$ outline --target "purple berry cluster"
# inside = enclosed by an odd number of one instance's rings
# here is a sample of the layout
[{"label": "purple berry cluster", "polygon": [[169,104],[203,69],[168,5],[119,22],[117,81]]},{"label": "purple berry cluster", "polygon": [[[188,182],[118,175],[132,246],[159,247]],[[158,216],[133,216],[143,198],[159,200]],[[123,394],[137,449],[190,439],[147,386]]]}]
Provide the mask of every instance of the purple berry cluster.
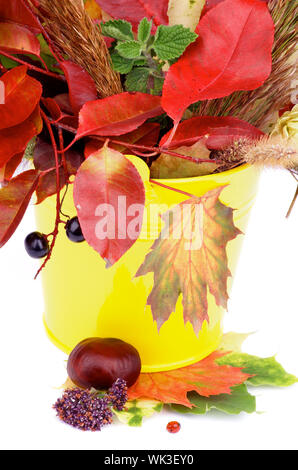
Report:
[{"label": "purple berry cluster", "polygon": [[108,399],[113,407],[117,409],[118,411],[122,411],[123,410],[128,398],[127,393],[127,385],[124,379],[117,379],[109,390],[107,395]]},{"label": "purple berry cluster", "polygon": [[83,390],[79,388],[70,389],[66,389],[62,395],[53,406],[57,413],[57,416],[64,422],[76,428],[86,431],[100,431],[103,426],[112,423],[112,407],[122,411],[127,400],[127,389],[126,382],[121,379],[117,379],[106,395],[100,396],[97,391]]}]

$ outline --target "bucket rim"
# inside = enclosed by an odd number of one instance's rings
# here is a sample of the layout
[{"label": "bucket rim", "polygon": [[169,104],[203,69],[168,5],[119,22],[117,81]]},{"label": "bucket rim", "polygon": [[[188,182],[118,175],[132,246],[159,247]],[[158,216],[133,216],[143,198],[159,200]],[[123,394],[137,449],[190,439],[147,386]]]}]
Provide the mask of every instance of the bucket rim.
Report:
[{"label": "bucket rim", "polygon": [[227,177],[232,176],[253,168],[250,164],[244,164],[240,166],[229,170],[227,170],[222,172],[199,176],[194,177],[174,178],[167,178],[169,179],[161,178],[163,179],[155,178],[151,178],[152,182],[153,181],[159,182],[166,185],[169,184],[181,184],[193,182],[207,181],[211,179],[215,181]]}]

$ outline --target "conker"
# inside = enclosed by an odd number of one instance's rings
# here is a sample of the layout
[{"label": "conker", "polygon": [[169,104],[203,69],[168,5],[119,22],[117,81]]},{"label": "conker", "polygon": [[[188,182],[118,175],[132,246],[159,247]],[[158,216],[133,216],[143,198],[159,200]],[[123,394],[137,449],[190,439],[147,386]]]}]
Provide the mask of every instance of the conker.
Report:
[{"label": "conker", "polygon": [[99,390],[110,388],[118,378],[125,380],[128,387],[132,386],[139,377],[141,369],[141,361],[138,351],[131,345],[119,339],[111,338],[88,338],[79,343],[70,354],[67,366],[67,371],[70,379],[78,386],[82,388],[94,388]]}]

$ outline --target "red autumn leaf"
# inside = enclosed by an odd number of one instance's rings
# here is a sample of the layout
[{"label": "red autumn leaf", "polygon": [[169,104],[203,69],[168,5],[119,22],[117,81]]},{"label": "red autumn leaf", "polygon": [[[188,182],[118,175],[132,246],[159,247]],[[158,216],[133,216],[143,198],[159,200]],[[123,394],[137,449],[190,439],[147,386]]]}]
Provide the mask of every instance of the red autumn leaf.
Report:
[{"label": "red autumn leaf", "polygon": [[31,31],[24,27],[16,24],[4,23],[0,23],[0,49],[14,53],[29,53],[38,56],[40,55],[40,44],[37,38]]},{"label": "red autumn leaf", "polygon": [[0,130],[0,140],[1,144],[0,149],[0,169],[4,165],[15,155],[24,151],[27,145],[32,138],[40,133],[42,129],[43,124],[40,115],[40,110],[38,106],[32,113],[27,119],[27,120],[16,126],[11,127],[7,129]]},{"label": "red autumn leaf", "polygon": [[140,21],[145,17],[153,20],[154,30],[156,26],[163,24],[168,24],[168,17],[167,13],[169,0],[96,0],[100,7],[107,13],[116,19],[123,19],[132,23],[134,29],[136,29]]},{"label": "red autumn leaf", "polygon": [[42,92],[42,86],[38,81],[27,75],[27,69],[24,65],[13,69],[4,74],[1,78],[2,83],[4,84],[5,96],[5,103],[0,105],[0,129],[6,129],[24,122],[33,112],[39,102]]},{"label": "red autumn leaf", "polygon": [[[54,170],[40,176],[37,188],[36,189],[36,195],[37,199],[36,204],[41,204],[44,200],[53,195],[57,193],[56,170]],[[60,189],[63,189],[67,181],[64,170],[61,166],[59,169],[60,185]]]},{"label": "red autumn leaf", "polygon": [[79,126],[76,140],[88,135],[112,136],[125,134],[134,130],[141,126],[147,119],[157,116],[163,113],[160,103],[160,97],[138,92],[134,93],[125,92],[120,94],[115,95],[99,100],[90,102],[85,104],[79,114]]},{"label": "red autumn leaf", "polygon": [[95,84],[93,80],[89,74],[83,69],[78,65],[70,61],[62,61],[60,65],[66,77],[69,89],[69,93],[70,101],[74,114],[77,114],[85,103],[96,100],[97,98],[97,92]]},{"label": "red autumn leaf", "polygon": [[70,102],[69,95],[68,93],[61,93],[63,94],[56,95],[53,99],[62,111],[67,114],[70,115],[73,113],[73,110]]},{"label": "red autumn leaf", "polygon": [[227,281],[230,274],[226,250],[227,243],[241,233],[235,226],[233,220],[233,210],[220,202],[219,197],[224,187],[220,187],[207,193],[201,198],[192,198],[186,200],[164,215],[165,227],[147,255],[143,264],[137,272],[136,277],[150,273],[154,273],[154,285],[146,303],[151,306],[153,317],[159,329],[174,311],[179,297],[182,293],[184,321],[191,323],[196,333],[200,331],[203,321],[209,321],[208,312],[207,289],[213,295],[217,304],[226,308],[228,299],[227,286]]},{"label": "red autumn leaf", "polygon": [[[199,116],[184,121],[179,124],[169,147],[173,149],[183,146],[190,146],[194,144],[199,140],[207,135],[209,136],[206,142],[207,147],[210,149],[220,149],[226,147],[231,144],[237,139],[242,138],[258,139],[264,135],[260,130],[246,122],[234,117],[219,117]],[[171,131],[169,131],[162,139],[160,145],[162,146],[169,138]]]},{"label": "red autumn leaf", "polygon": [[[73,112],[71,107],[71,115],[67,114],[63,112],[62,111],[59,105],[59,100],[57,100],[52,98],[42,98],[42,102],[49,112],[52,118],[56,123],[60,123],[75,129],[78,127],[78,117],[73,115]],[[62,96],[65,101],[64,95],[63,95],[59,95],[59,99]]]},{"label": "red autumn leaf", "polygon": [[224,366],[217,364],[216,360],[228,353],[216,351],[205,359],[193,365],[171,371],[154,373],[142,373],[137,381],[128,391],[128,396],[130,400],[145,398],[149,399],[153,399],[163,403],[172,404],[179,404],[190,408],[193,406],[187,398],[187,392],[196,391],[200,395],[206,397],[223,394],[230,394],[233,386],[244,383],[250,376],[242,371],[242,369],[230,366]]},{"label": "red autumn leaf", "polygon": [[41,100],[43,105],[44,105],[49,112],[51,116],[52,119],[57,122],[61,118],[62,114],[61,110],[57,102],[52,98],[42,98]]},{"label": "red autumn leaf", "polygon": [[226,96],[238,90],[251,90],[261,86],[270,74],[272,62],[271,52],[274,39],[274,24],[266,4],[258,0],[225,0],[206,14],[200,21],[196,31],[198,35],[196,42],[189,47],[181,58],[170,68],[166,78],[163,90],[162,106],[171,118],[177,123],[181,118],[186,108],[191,104],[198,101],[218,98]]},{"label": "red autumn leaf", "polygon": [[[202,16],[208,12],[210,10],[216,6],[220,3],[224,1],[225,0],[206,0],[206,2],[204,8],[202,12]],[[269,0],[259,0],[262,1],[265,3],[268,3]]]},{"label": "red autumn leaf", "polygon": [[[148,146],[152,147],[157,143],[160,131],[160,125],[157,123],[145,123],[139,128],[132,132],[120,137],[118,141],[125,142],[130,144],[134,144]],[[103,144],[98,140],[92,139],[86,144],[85,151],[85,158],[87,158],[93,153],[101,148]],[[123,145],[112,143],[110,141],[109,146],[112,148],[124,154],[134,154],[134,151],[130,148],[126,147],[124,143]]]},{"label": "red autumn leaf", "polygon": [[0,3],[0,19],[5,20],[30,27],[30,28],[39,30],[39,26],[38,22],[27,6],[25,5],[23,0],[2,0]]},{"label": "red autumn leaf", "polygon": [[111,265],[118,261],[135,242],[139,235],[141,229],[145,199],[145,193],[143,181],[135,166],[124,155],[105,146],[92,155],[82,164],[76,176],[74,187],[74,199],[83,233],[87,242]]},{"label": "red autumn leaf", "polygon": [[[39,204],[57,192],[56,170],[55,167],[55,155],[52,147],[48,142],[38,139],[34,151],[33,160],[35,169],[42,171],[46,171],[52,168],[54,169],[40,176],[38,185],[36,189],[37,204]],[[82,163],[84,159],[80,153],[72,149],[66,152],[65,151],[66,173],[62,165],[59,170],[60,178],[60,190],[64,187],[67,181],[67,177],[75,174]],[[62,160],[60,155],[59,162],[60,164]]]},{"label": "red autumn leaf", "polygon": [[7,164],[6,164],[4,172],[4,179],[7,181],[9,181],[13,176],[16,170],[20,164],[23,158],[23,152],[22,152],[13,156]]},{"label": "red autumn leaf", "polygon": [[29,203],[32,195],[38,183],[38,171],[34,170],[29,170],[12,179],[8,184],[0,189],[0,248],[8,241],[15,231],[21,221]]},{"label": "red autumn leaf", "polygon": [[206,2],[204,8],[202,12],[202,16],[204,15],[210,10],[216,6],[220,3],[224,1],[225,0],[206,0]]}]

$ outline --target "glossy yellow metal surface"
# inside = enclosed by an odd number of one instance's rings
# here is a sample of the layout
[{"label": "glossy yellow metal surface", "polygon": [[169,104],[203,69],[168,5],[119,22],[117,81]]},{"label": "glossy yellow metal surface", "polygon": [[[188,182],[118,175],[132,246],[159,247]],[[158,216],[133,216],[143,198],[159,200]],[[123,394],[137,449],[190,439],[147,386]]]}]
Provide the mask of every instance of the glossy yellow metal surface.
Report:
[{"label": "glossy yellow metal surface", "polygon": [[[208,304],[209,324],[205,321],[200,332],[196,336],[190,323],[184,324],[181,297],[174,311],[158,332],[157,326],[153,319],[150,307],[146,305],[147,298],[153,286],[153,273],[135,279],[135,275],[161,228],[157,223],[154,228],[146,216],[140,238],[128,252],[113,266],[107,269],[105,263],[95,251],[85,243],[77,244],[70,242],[61,228],[53,256],[42,274],[45,300],[45,312],[44,319],[47,332],[51,340],[68,354],[78,342],[88,337],[116,337],[135,345],[141,356],[143,372],[153,372],[169,370],[189,365],[203,359],[218,347],[222,336],[222,327],[223,309],[217,306],[212,295],[208,293]],[[235,209],[234,216],[235,225],[245,233],[249,215],[256,193],[259,174],[253,167],[243,166],[230,171],[201,177],[158,181],[163,184],[200,197],[210,190],[220,186],[225,186],[220,198],[223,203]],[[148,182],[146,184],[146,214],[153,204],[158,206],[161,214],[165,207],[170,207],[184,201],[188,196]],[[55,198],[53,197],[36,207],[36,213],[38,230],[44,233],[52,232],[55,215]],[[228,244],[227,250],[230,270],[234,274],[242,243],[243,234]],[[70,189],[62,210],[71,216],[76,214]],[[148,180],[148,168],[138,157],[130,157],[144,178]],[[229,282],[230,290],[232,278]]]}]

